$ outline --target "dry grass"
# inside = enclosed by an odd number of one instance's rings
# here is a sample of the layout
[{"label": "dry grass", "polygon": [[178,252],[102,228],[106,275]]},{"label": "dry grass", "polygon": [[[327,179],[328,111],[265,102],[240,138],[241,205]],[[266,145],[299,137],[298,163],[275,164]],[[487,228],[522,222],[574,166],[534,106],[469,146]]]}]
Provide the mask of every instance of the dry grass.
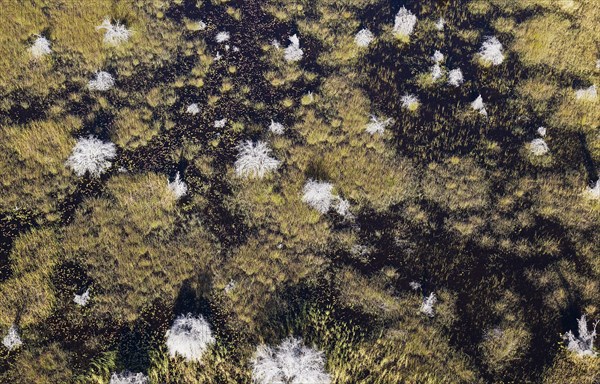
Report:
[{"label": "dry grass", "polygon": [[558,14],[550,13],[538,16],[518,25],[514,32],[516,40],[513,49],[520,54],[524,63],[534,65],[540,64],[547,65],[558,70],[581,74],[589,75],[594,72],[598,49],[595,42],[599,36],[593,20],[597,20],[600,15],[595,7],[590,4],[578,14],[577,22],[579,28],[575,28],[574,23],[568,19]]},{"label": "dry grass", "polygon": [[[414,34],[404,42],[392,36],[393,17],[400,5],[376,0],[280,0],[234,3],[224,0],[199,2],[143,0],[56,1],[34,0],[3,5],[7,21],[0,26],[0,117],[7,122],[0,131],[0,217],[8,258],[0,266],[0,331],[17,322],[25,345],[0,359],[0,381],[106,383],[113,370],[144,370],[155,383],[250,383],[249,361],[258,342],[273,343],[293,333],[325,351],[333,383],[595,382],[599,374],[596,367],[555,349],[573,310],[595,317],[600,314],[599,203],[582,195],[600,158],[599,102],[576,100],[574,90],[600,82],[596,66],[599,10],[593,0],[478,0],[466,2],[411,2],[407,5],[419,18]],[[176,311],[200,311],[214,327],[217,342],[198,365],[167,357],[164,332]],[[93,132],[107,136],[120,147],[115,169],[94,182],[74,176],[64,165],[77,136]],[[241,180],[233,171],[236,144],[247,139],[267,141],[281,167],[261,180]],[[310,178],[333,183],[333,193],[348,200],[352,215],[322,214],[302,201],[303,187]],[[457,88],[424,81],[434,48],[445,52],[448,68],[462,67],[466,82]],[[481,67],[474,58],[484,36],[481,24],[498,35],[508,56],[501,66]],[[135,32],[129,41],[115,48],[102,44],[103,32],[95,29],[106,16],[121,21]],[[298,33],[305,56],[298,63],[286,63],[282,52],[269,44],[274,37],[287,47],[287,35]],[[105,94],[89,93],[84,86],[96,70],[112,70],[116,87]],[[34,35],[42,32],[50,39],[53,54],[34,63],[26,51]],[[531,157],[527,148],[542,123],[548,129],[549,156]],[[190,192],[178,201],[167,187],[167,175],[180,170]],[[371,115],[396,118],[380,136],[365,132]],[[359,49],[353,40],[357,30],[368,27],[377,37],[368,48]],[[418,312],[424,295],[434,291],[438,297],[433,318]],[[468,109],[476,94],[482,93],[489,111],[487,119]],[[418,111],[401,110],[401,95],[415,93],[421,101]],[[213,41],[220,29],[230,31],[236,54]],[[90,287],[90,303],[84,309],[73,304],[73,294]],[[270,119],[285,123],[282,136],[267,132]],[[198,102],[201,112],[192,118],[184,112],[190,102]],[[199,10],[208,27],[203,32],[192,26]],[[433,24],[442,14],[448,22],[444,31],[436,31]],[[555,359],[551,367],[537,362],[541,353]],[[213,121],[227,117],[227,126],[214,130]],[[409,281],[421,281],[423,289],[409,290]],[[497,326],[503,337],[483,337]],[[212,59],[218,49],[224,55],[219,62]],[[583,149],[579,133],[588,140]]]},{"label": "dry grass", "polygon": [[16,321],[24,328],[42,322],[51,312],[55,299],[55,295],[51,281],[51,275],[55,266],[60,260],[60,242],[54,230],[43,229],[30,232],[19,237],[16,241],[9,257],[12,262],[12,277],[0,285],[0,306],[3,310],[0,322],[3,329],[7,328],[11,324]]},{"label": "dry grass", "polygon": [[214,256],[215,251],[200,225],[196,223],[190,223],[190,228],[183,234],[175,236],[175,221],[177,216],[176,197],[168,190],[166,177],[153,174],[132,175],[122,175],[111,179],[107,186],[108,197],[87,200],[75,218],[73,224],[65,229],[65,250],[67,259],[73,259],[85,267],[94,282],[95,302],[94,310],[103,318],[118,322],[135,320],[142,308],[159,299],[172,304],[184,281],[192,277],[196,269],[206,265]]},{"label": "dry grass", "polygon": [[75,141],[71,134],[80,127],[81,120],[71,117],[60,119],[31,123],[26,126],[14,126],[4,127],[0,135],[0,147],[2,148],[0,158],[0,170],[4,176],[2,182],[3,187],[0,191],[0,207],[5,210],[11,210],[17,208],[30,210],[47,214],[55,213],[59,202],[74,189],[75,179],[70,170],[65,167],[64,163],[70,154]]}]

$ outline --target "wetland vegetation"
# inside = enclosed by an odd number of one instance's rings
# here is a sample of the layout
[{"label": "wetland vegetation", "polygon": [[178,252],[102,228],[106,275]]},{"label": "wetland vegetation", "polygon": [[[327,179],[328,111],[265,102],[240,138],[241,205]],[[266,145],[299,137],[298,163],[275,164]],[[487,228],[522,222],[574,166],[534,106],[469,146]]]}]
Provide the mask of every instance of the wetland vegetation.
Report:
[{"label": "wetland vegetation", "polygon": [[0,39],[0,383],[186,384],[213,383],[293,384],[484,383],[600,384],[600,361],[596,327],[600,318],[600,103],[600,4],[591,0],[1,0]]}]

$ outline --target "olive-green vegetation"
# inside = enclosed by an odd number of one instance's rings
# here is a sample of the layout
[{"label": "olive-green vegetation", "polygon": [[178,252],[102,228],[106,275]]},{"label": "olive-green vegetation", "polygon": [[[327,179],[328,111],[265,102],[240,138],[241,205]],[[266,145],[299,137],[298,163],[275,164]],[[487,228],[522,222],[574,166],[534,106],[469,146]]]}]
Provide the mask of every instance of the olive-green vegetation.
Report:
[{"label": "olive-green vegetation", "polygon": [[[143,372],[151,383],[252,383],[251,357],[259,343],[274,345],[291,334],[324,351],[332,383],[600,383],[599,357],[582,357],[567,349],[562,336],[571,329],[577,335],[577,319],[586,314],[590,328],[600,315],[600,199],[588,191],[598,179],[600,159],[600,98],[577,96],[577,91],[600,85],[600,8],[596,0],[458,0],[436,1],[330,0],[200,1],[179,0],[1,1],[0,43],[0,339],[14,323],[24,344],[12,351],[0,345],[0,383],[108,383],[112,372]],[[216,340],[198,363],[169,355],[164,336],[176,316],[189,313],[206,317]],[[117,157],[101,177],[78,176],[65,165],[78,138],[92,135],[117,145]],[[265,141],[280,166],[261,179],[241,178],[234,171],[238,145],[242,140]],[[336,201],[349,201],[348,213],[332,208],[324,215],[302,201],[303,188],[309,179],[332,183]],[[96,29],[107,17],[132,31],[130,38],[115,47],[103,43],[104,30]],[[504,62],[499,65],[486,64],[477,54],[486,36],[496,36],[503,46]],[[413,34],[399,38],[392,33],[394,18],[403,5],[419,18]],[[115,86],[106,92],[89,91],[86,84],[98,70],[114,75]],[[294,33],[299,37],[302,60],[287,63],[284,51]],[[38,36],[48,38],[52,53],[35,59],[28,50]],[[443,53],[442,77],[435,82],[430,73],[436,49]],[[358,47],[353,37],[365,27],[375,35],[368,47]],[[178,172],[188,189],[179,199],[168,186]],[[458,87],[447,84],[449,70],[461,68],[465,81]],[[373,116],[388,123],[381,134],[365,131]],[[433,292],[437,298],[431,317],[420,310],[423,300]],[[419,108],[402,108],[402,96],[416,94]],[[481,94],[488,116],[473,110],[470,104]],[[548,153],[535,155],[533,139],[543,139]],[[80,307],[73,298],[89,290],[89,303]],[[284,125],[283,135],[268,130],[271,120]],[[229,32],[230,40],[219,44],[216,33]],[[446,21],[443,30],[435,26],[441,16]],[[186,112],[195,102],[198,114]]]}]

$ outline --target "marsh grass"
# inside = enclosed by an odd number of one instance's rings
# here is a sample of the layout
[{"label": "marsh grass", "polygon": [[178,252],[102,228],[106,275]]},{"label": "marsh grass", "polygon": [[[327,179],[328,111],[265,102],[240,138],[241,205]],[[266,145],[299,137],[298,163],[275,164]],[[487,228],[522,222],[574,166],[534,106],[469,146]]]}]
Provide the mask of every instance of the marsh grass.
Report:
[{"label": "marsh grass", "polygon": [[[3,40],[0,79],[4,187],[0,191],[3,243],[0,295],[3,330],[17,322],[25,345],[0,360],[0,381],[108,382],[111,373],[128,369],[146,372],[153,383],[251,383],[250,359],[258,343],[276,344],[292,333],[324,351],[334,383],[436,382],[593,382],[598,367],[586,360],[576,361],[560,349],[560,338],[582,313],[598,317],[598,203],[583,193],[597,178],[598,149],[596,103],[576,99],[574,91],[598,84],[594,46],[596,11],[593,0],[553,3],[542,0],[525,2],[492,0],[405,3],[419,19],[407,42],[392,36],[393,20],[402,5],[372,0],[206,2],[104,1],[49,4],[44,12],[32,4],[6,5],[6,16],[16,22],[0,25]],[[169,356],[163,336],[177,313],[202,313],[214,327],[216,341],[198,364]],[[77,138],[93,134],[120,147],[114,167],[101,178],[75,180],[63,166]],[[280,167],[262,179],[243,179],[234,174],[238,143],[266,139]],[[351,205],[352,219],[332,209],[323,215],[302,202],[303,186],[310,179],[332,182],[334,194]],[[444,67],[462,69],[463,84],[424,81],[417,74],[430,76],[432,51],[444,52]],[[484,37],[495,34],[504,45],[505,60],[500,66],[481,66],[476,59]],[[136,32],[118,47],[107,47],[97,27],[106,16]],[[102,94],[84,89],[92,73],[103,68],[116,76],[115,88]],[[548,155],[532,157],[527,148],[539,126],[547,126]],[[40,34],[50,39],[53,54],[33,62],[27,50]],[[283,59],[288,36],[299,35],[302,60],[290,64]],[[380,136],[364,130],[372,113],[393,119]],[[189,194],[177,200],[166,182],[184,174]],[[424,297],[434,291],[438,300],[433,318],[418,312]],[[362,27],[378,36],[367,47],[357,48],[354,38]],[[421,105],[413,112],[400,108],[402,95],[417,94]],[[85,308],[75,304],[72,297],[91,287],[92,296]],[[469,107],[480,93],[486,105],[487,119]],[[271,119],[286,126],[282,136],[267,131]],[[218,31],[229,31],[229,42],[214,41]],[[195,116],[184,112],[192,102],[200,107]],[[189,24],[202,19],[207,29]],[[275,38],[281,42],[280,50],[269,44]],[[434,25],[443,16],[444,29]]]},{"label": "marsh grass", "polygon": [[3,148],[1,165],[3,174],[3,187],[0,193],[3,210],[25,209],[32,210],[47,215],[56,213],[58,203],[74,190],[74,181],[73,176],[64,164],[75,141],[70,135],[81,126],[81,121],[73,116],[62,119],[32,123],[25,127],[5,127],[0,135],[0,144]]}]

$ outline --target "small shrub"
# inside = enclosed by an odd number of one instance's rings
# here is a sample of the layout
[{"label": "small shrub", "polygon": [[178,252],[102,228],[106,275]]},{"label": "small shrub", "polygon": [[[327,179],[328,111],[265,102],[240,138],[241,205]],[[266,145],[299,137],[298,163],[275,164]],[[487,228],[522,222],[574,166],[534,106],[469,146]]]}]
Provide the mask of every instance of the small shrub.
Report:
[{"label": "small shrub", "polygon": [[543,137],[546,136],[547,130],[545,127],[541,126],[537,129],[537,131],[536,132],[541,136]]},{"label": "small shrub", "polygon": [[109,18],[105,18],[102,24],[96,27],[96,30],[105,30],[103,41],[106,45],[116,46],[124,42],[128,41],[132,33],[132,32],[123,25],[118,22],[112,24]]},{"label": "small shrub", "polygon": [[90,135],[88,138],[80,138],[77,142],[70,157],[65,164],[74,171],[77,176],[82,176],[89,172],[91,176],[98,177],[111,167],[111,160],[115,158],[116,154],[116,146],[112,143],[102,141]]},{"label": "small shrub", "polygon": [[365,129],[367,133],[372,134],[370,135],[378,134],[380,135],[384,133],[386,127],[390,125],[393,121],[394,120],[390,118],[383,120],[378,119],[375,115],[370,117],[370,122],[367,124]]},{"label": "small shrub", "polygon": [[196,115],[201,112],[200,111],[199,105],[197,103],[193,103],[189,105],[186,110],[186,113],[193,115]]},{"label": "small shrub", "polygon": [[584,89],[580,89],[575,92],[575,95],[577,100],[586,101],[595,101],[597,98],[597,90],[595,85],[593,85],[589,87]]},{"label": "small shrub", "polygon": [[16,325],[12,324],[8,331],[8,332],[3,339],[2,344],[9,350],[13,350],[21,346],[22,345],[22,341],[16,327]]},{"label": "small shrub", "polygon": [[413,290],[417,291],[417,290],[421,289],[421,283],[415,281],[411,281],[409,284],[410,288]]},{"label": "small shrub", "polygon": [[277,135],[280,135],[284,133],[285,129],[283,125],[281,123],[271,120],[271,122],[269,126],[269,130],[273,133]]},{"label": "small shrub", "polygon": [[284,53],[284,59],[288,62],[295,62],[301,60],[303,56],[303,51],[300,47],[299,39],[295,33],[293,36],[289,37],[290,42],[289,46],[285,48]]},{"label": "small shrub", "polygon": [[442,31],[444,29],[446,22],[444,18],[443,17],[439,17],[441,18],[437,20],[434,25],[435,27],[438,31]]},{"label": "small shrub", "polygon": [[549,152],[549,148],[547,144],[544,139],[540,138],[536,138],[529,143],[529,149],[532,154],[536,156],[541,156],[546,154]]},{"label": "small shrub", "polygon": [[362,47],[368,47],[370,43],[374,40],[375,37],[371,31],[365,28],[365,29],[360,30],[355,36],[354,40],[357,46]]},{"label": "small shrub", "polygon": [[437,298],[434,292],[424,298],[420,308],[420,312],[430,317],[434,317],[435,313],[434,308],[434,306],[437,302]]},{"label": "small shrub", "polygon": [[487,64],[496,65],[502,64],[504,60],[503,47],[499,40],[495,37],[491,36],[485,37],[485,39],[479,52],[479,56],[482,61]]},{"label": "small shrub", "polygon": [[335,209],[338,214],[342,216],[347,218],[351,218],[352,216],[350,212],[350,204],[347,200],[340,197],[337,197],[337,198],[334,203]]},{"label": "small shrub", "polygon": [[417,18],[414,14],[409,11],[403,6],[396,15],[393,30],[394,35],[403,38],[408,38],[414,31],[415,26],[417,22]]},{"label": "small shrub", "polygon": [[268,173],[275,170],[279,167],[280,161],[269,156],[271,151],[265,142],[259,141],[255,143],[251,141],[247,141],[238,146],[239,153],[235,165],[236,174],[240,177],[251,178],[263,178]]},{"label": "small shrub", "polygon": [[441,64],[435,64],[435,65],[431,67],[431,71],[430,72],[433,80],[436,81],[440,79],[443,75],[443,71],[441,66],[439,65]]},{"label": "small shrub", "polygon": [[86,306],[90,298],[90,290],[88,287],[85,292],[81,294],[76,294],[73,301],[78,305],[81,306]]},{"label": "small shrub", "polygon": [[31,47],[29,49],[30,55],[35,59],[39,59],[43,57],[52,53],[49,40],[42,36],[38,36]]},{"label": "small shrub", "polygon": [[456,87],[460,86],[464,81],[463,73],[462,73],[461,69],[457,68],[450,71],[449,70],[448,77],[448,84],[453,86]]},{"label": "small shrub", "polygon": [[178,199],[186,195],[188,190],[187,184],[180,179],[180,175],[178,171],[175,178],[172,182],[168,182],[168,187],[169,189],[175,196]]},{"label": "small shrub", "polygon": [[113,76],[109,73],[104,71],[100,71],[95,74],[95,79],[88,81],[88,89],[92,91],[105,91],[109,90],[114,87],[115,81]]},{"label": "small shrub", "polygon": [[596,335],[596,328],[599,322],[594,323],[593,329],[588,331],[586,316],[582,315],[580,319],[578,319],[578,335],[576,338],[572,331],[568,331],[564,336],[564,340],[568,341],[567,349],[575,353],[580,357],[587,356],[595,357],[598,353],[594,351],[594,342]]},{"label": "small shrub", "polygon": [[407,94],[401,97],[401,103],[402,107],[410,111],[414,111],[418,108],[420,103],[418,97],[415,95],[409,94]]},{"label": "small shrub", "polygon": [[144,384],[148,383],[148,378],[144,374],[140,373],[134,373],[126,371],[119,373],[112,373],[109,384]]},{"label": "small shrub", "polygon": [[472,109],[479,112],[481,114],[485,116],[487,116],[487,111],[481,95],[479,95],[477,99],[472,102],[471,105]]},{"label": "small shrub", "polygon": [[311,180],[308,180],[303,189],[303,194],[302,201],[306,203],[313,208],[323,214],[327,213],[329,210],[335,197],[332,192],[333,190],[333,185],[328,182],[323,182]]},{"label": "small shrub", "polygon": [[224,128],[228,120],[225,118],[222,119],[214,121],[213,126],[216,128]]},{"label": "small shrub", "polygon": [[179,355],[183,357],[188,361],[199,361],[210,345],[214,343],[215,339],[212,333],[209,323],[205,320],[203,316],[195,317],[190,314],[178,316],[171,327],[167,332],[166,336],[167,338],[166,342],[171,358]]},{"label": "small shrub", "polygon": [[276,383],[299,384],[326,384],[330,383],[331,379],[330,375],[325,371],[325,360],[323,352],[305,346],[301,339],[289,337],[274,349],[265,345],[260,345],[257,349],[252,362],[252,375],[254,384],[272,384]]},{"label": "small shrub", "polygon": [[215,37],[215,41],[218,43],[221,43],[226,42],[230,40],[230,33],[226,31],[221,31],[220,33],[219,31]]}]

